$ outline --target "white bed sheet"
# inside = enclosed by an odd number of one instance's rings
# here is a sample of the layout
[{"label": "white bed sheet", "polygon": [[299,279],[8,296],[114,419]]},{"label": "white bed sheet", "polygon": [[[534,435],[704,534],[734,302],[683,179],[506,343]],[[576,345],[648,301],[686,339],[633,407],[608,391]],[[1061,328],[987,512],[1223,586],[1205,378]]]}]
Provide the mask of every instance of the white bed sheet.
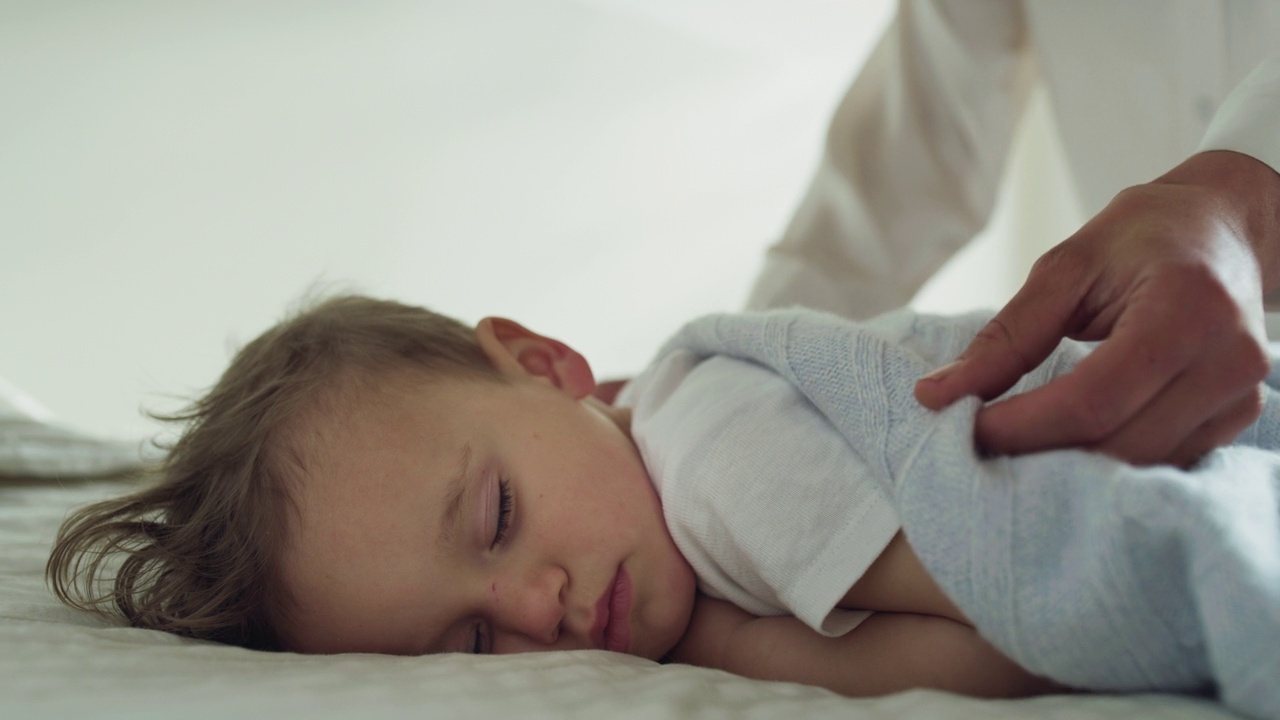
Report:
[{"label": "white bed sheet", "polygon": [[0,718],[258,718],[585,717],[637,718],[686,717],[798,718],[835,716],[859,719],[962,718],[1055,718],[1081,720],[1151,717],[1205,720],[1236,717],[1210,701],[1168,696],[1053,696],[1020,701],[983,701],[930,691],[913,691],[883,698],[849,699],[813,687],[747,680],[723,672],[678,665],[665,666],[632,657],[593,651],[494,657],[444,656],[411,658],[368,655],[314,656],[255,652],[119,626],[61,606],[43,584],[43,567],[57,526],[70,508],[126,489],[119,481],[12,481],[0,480]]}]

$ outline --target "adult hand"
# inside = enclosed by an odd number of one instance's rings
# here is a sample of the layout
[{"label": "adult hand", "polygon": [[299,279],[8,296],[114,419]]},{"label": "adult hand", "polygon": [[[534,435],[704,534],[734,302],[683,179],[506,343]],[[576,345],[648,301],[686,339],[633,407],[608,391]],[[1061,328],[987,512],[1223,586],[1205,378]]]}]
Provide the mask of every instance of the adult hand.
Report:
[{"label": "adult hand", "polygon": [[1198,154],[1159,179],[1121,192],[1101,213],[1037,261],[1023,287],[953,363],[919,381],[915,396],[925,406],[937,410],[966,395],[996,398],[1046,358],[1063,337],[1104,341],[1070,373],[1032,391],[985,406],[977,417],[976,440],[988,452],[1016,454],[1061,447],[1089,447],[1137,464],[1168,463],[1187,466],[1213,448],[1230,442],[1262,412],[1261,382],[1269,370],[1261,299],[1263,288],[1275,288],[1280,237],[1280,175],[1252,157],[1219,150]]}]

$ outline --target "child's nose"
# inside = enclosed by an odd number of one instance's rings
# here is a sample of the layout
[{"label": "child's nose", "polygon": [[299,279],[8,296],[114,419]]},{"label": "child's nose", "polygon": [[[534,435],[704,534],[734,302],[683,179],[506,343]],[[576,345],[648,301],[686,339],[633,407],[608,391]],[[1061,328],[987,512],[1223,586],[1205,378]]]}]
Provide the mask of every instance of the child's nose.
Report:
[{"label": "child's nose", "polygon": [[[530,640],[537,645],[553,646],[559,638],[564,616],[564,591],[567,584],[567,575],[559,567],[543,567],[527,575],[504,591],[500,581],[495,587],[495,615],[501,629],[527,639],[521,644],[527,645]],[[501,651],[501,647],[495,647],[495,651]],[[494,638],[497,645],[500,638]]]}]

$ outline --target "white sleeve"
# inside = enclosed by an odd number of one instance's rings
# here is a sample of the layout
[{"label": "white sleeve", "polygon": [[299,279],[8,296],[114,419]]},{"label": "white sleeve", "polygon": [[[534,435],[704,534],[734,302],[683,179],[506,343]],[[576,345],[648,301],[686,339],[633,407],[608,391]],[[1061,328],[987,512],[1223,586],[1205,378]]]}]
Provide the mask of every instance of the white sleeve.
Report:
[{"label": "white sleeve", "polygon": [[[1202,141],[1199,150],[1229,150],[1248,155],[1266,164],[1280,174],[1280,53],[1264,60],[1236,87],[1219,108]],[[1272,312],[1280,310],[1280,288],[1264,297],[1267,309]]]},{"label": "white sleeve", "polygon": [[1230,150],[1252,156],[1280,173],[1280,53],[1263,61],[1236,87],[1219,108],[1200,145],[1200,150]]},{"label": "white sleeve", "polygon": [[1013,0],[979,3],[968,0],[902,0],[896,16],[837,109],[829,129],[823,160],[783,239],[770,249],[747,304],[753,310],[799,304],[863,319],[905,304],[934,272],[985,225],[993,207],[1009,148],[1035,74],[1020,3]]},{"label": "white sleeve", "polygon": [[900,529],[897,513],[870,473],[841,436],[798,391],[778,375],[760,366],[726,357],[713,357],[692,367],[678,356],[667,363],[676,367],[677,385],[664,378],[660,367],[651,392],[640,392],[633,410],[632,433],[662,498],[664,514],[675,542],[698,575],[702,592],[732,602],[757,616],[792,614],[822,634],[839,635],[849,631],[869,614],[836,609],[837,603]]}]

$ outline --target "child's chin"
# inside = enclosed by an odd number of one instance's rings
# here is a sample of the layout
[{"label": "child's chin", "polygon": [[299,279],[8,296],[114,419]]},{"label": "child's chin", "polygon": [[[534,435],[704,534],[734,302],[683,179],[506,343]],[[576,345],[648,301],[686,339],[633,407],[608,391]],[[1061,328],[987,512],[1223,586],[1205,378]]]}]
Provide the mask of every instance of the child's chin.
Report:
[{"label": "child's chin", "polygon": [[666,648],[663,652],[658,652],[655,650],[640,650],[638,651],[634,649],[629,651],[625,654],[653,661],[662,662],[669,662],[667,656],[673,648]]},{"label": "child's chin", "polygon": [[645,638],[647,642],[635,643],[627,654],[662,663],[670,662],[670,656],[676,647],[683,633],[671,632],[672,638],[655,641],[653,637]]}]

